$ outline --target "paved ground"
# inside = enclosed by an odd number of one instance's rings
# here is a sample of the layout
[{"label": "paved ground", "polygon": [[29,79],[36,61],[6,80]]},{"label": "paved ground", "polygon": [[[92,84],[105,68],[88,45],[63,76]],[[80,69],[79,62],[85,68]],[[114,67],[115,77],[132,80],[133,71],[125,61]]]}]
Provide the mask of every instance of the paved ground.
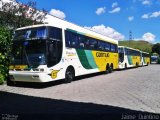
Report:
[{"label": "paved ground", "polygon": [[25,85],[25,84],[12,87],[4,85],[0,86],[0,108],[0,112],[11,113],[17,113],[15,114],[24,113],[74,113],[78,114],[79,113],[110,113],[139,112],[139,113],[144,111],[151,113],[156,113],[160,114],[160,65],[151,65],[149,66],[136,68],[127,70],[119,71],[114,71],[113,73],[105,75],[106,74],[102,74],[95,76],[91,76],[86,78],[80,79],[68,84],[64,84],[61,82],[55,82],[42,87],[29,85]]}]

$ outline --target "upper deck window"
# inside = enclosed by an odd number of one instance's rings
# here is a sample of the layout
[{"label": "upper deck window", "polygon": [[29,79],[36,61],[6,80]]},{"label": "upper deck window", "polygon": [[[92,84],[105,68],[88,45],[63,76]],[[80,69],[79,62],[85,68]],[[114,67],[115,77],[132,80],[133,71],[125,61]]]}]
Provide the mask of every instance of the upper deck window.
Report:
[{"label": "upper deck window", "polygon": [[47,37],[47,28],[45,27],[38,27],[36,28],[30,28],[26,29],[18,30],[15,31],[14,39],[12,40],[20,40],[23,39],[21,40],[28,39],[42,39]]}]

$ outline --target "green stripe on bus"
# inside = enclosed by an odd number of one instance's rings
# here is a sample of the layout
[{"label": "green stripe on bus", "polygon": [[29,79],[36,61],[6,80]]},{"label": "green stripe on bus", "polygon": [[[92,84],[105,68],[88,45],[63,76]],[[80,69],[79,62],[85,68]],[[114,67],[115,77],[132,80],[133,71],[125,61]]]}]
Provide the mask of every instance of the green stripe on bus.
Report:
[{"label": "green stripe on bus", "polygon": [[145,56],[144,58],[143,56],[143,60],[146,65],[146,63]]},{"label": "green stripe on bus", "polygon": [[128,62],[131,66],[133,64],[132,60],[132,56],[127,55],[129,56],[127,56],[128,60]]},{"label": "green stripe on bus", "polygon": [[88,50],[85,50],[86,56],[91,67],[92,65],[92,68],[97,68],[97,66],[95,62],[94,58],[92,54],[92,51]]},{"label": "green stripe on bus", "polygon": [[87,59],[85,51],[80,49],[76,49],[78,56],[82,65],[85,69],[92,69],[92,67],[89,63],[88,59]]}]

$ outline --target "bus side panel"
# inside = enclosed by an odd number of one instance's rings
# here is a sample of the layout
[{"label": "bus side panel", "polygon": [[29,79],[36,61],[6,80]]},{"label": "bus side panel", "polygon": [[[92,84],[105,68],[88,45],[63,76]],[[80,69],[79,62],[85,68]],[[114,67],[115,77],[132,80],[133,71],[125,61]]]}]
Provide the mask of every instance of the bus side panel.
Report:
[{"label": "bus side panel", "polygon": [[66,53],[64,57],[65,59],[65,61],[63,67],[64,65],[65,72],[68,67],[69,66],[73,66],[73,67],[75,70],[75,76],[83,75],[93,73],[99,72],[99,70],[95,62],[92,54],[91,51],[87,50],[80,49],[70,48],[72,49],[67,49],[66,51],[67,55]]},{"label": "bus side panel", "polygon": [[113,69],[117,69],[118,67],[118,53],[106,52],[92,51],[92,53],[94,57],[96,63],[100,71],[105,71],[106,69],[107,64],[109,64],[109,65],[113,64]]},{"label": "bus side panel", "polygon": [[150,58],[148,57],[143,57],[144,65],[150,64]]},{"label": "bus side panel", "polygon": [[138,65],[139,67],[140,63],[140,56],[132,56],[133,65],[136,65],[134,66]]},{"label": "bus side panel", "polygon": [[92,69],[97,68],[97,66],[94,61],[94,59],[90,51],[88,50],[76,49],[79,59],[82,65],[85,69]]},{"label": "bus side panel", "polygon": [[[129,65],[133,65],[136,66],[136,64],[140,65],[140,56],[131,56],[129,55],[127,56],[128,62]],[[129,67],[129,66],[128,65],[128,67]]]},{"label": "bus side panel", "polygon": [[88,50],[76,49],[79,59],[82,65],[86,70],[97,69],[100,71],[105,71],[106,69],[107,62],[109,65],[113,64],[113,69],[117,69],[118,67],[118,53],[106,52],[96,51]]}]

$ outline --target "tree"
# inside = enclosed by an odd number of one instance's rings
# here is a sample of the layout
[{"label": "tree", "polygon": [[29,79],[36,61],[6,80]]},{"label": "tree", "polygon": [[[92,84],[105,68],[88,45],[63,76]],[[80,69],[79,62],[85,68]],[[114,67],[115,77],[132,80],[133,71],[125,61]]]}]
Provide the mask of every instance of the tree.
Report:
[{"label": "tree", "polygon": [[154,52],[160,55],[160,43],[156,43],[158,44],[154,44],[152,48],[152,53],[154,53]]},{"label": "tree", "polygon": [[44,20],[47,13],[48,12],[44,12],[46,11],[44,10],[41,11],[36,9],[36,2],[29,1],[27,4],[18,3],[16,0],[11,2],[5,2],[2,0],[0,0],[1,7],[0,10],[0,24],[4,26],[6,26],[10,29],[14,30],[19,27],[22,27],[34,24],[42,23],[43,19]]},{"label": "tree", "polygon": [[9,30],[2,26],[0,26],[0,47],[1,45],[0,50],[0,83],[1,85],[4,81],[5,80],[7,79],[8,74],[8,70],[9,62],[8,55],[11,49],[10,50],[11,40],[11,35]]},{"label": "tree", "polygon": [[36,9],[36,2],[29,1],[27,4],[18,3],[17,1],[6,2],[2,0],[0,0],[0,47],[0,84],[1,84],[6,80],[8,76],[9,66],[9,60],[8,56],[10,51],[11,51],[11,37],[14,30],[19,27],[22,27],[35,24],[42,23],[43,19],[44,20],[47,13],[44,10],[40,11]]}]

